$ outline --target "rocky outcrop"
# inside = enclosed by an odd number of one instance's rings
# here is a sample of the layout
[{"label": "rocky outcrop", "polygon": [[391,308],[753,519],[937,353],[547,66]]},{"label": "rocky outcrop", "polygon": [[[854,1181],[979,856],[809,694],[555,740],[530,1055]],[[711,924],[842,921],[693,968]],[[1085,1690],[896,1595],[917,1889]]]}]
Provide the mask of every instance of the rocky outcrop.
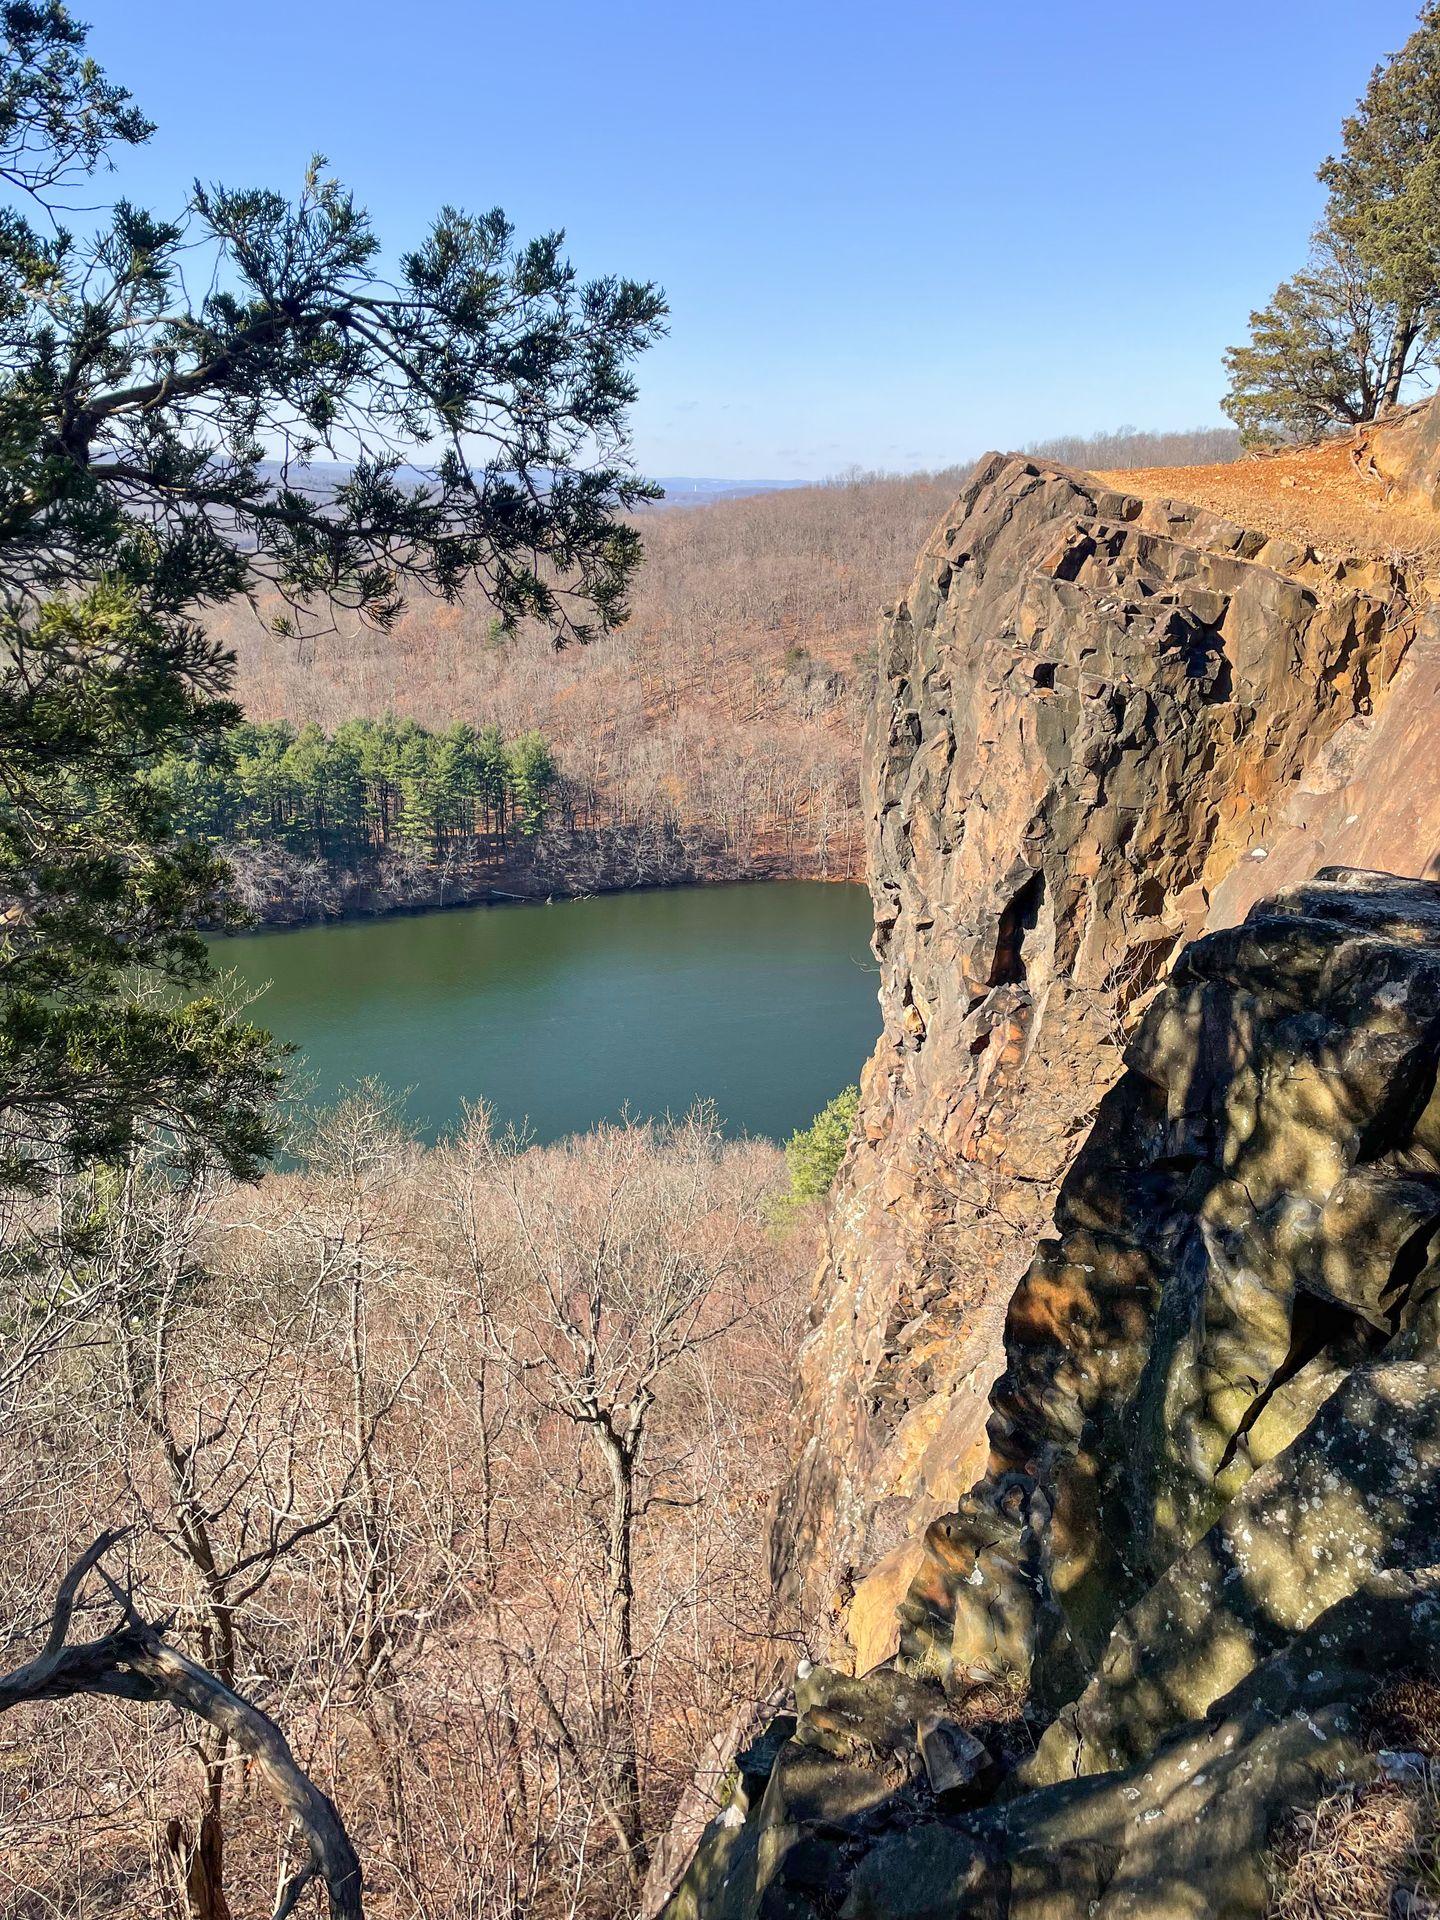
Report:
[{"label": "rocky outcrop", "polygon": [[[931,540],[905,602],[886,620],[865,779],[885,1033],[865,1076],[859,1129],[836,1188],[829,1251],[800,1368],[798,1461],[776,1532],[776,1573],[817,1647],[864,1670],[894,1651],[896,1604],[914,1581],[928,1524],[955,1504],[985,1464],[984,1430],[1006,1304],[1048,1224],[1056,1190],[1119,1066],[1126,1031],[1187,937],[1248,905],[1249,874],[1264,876],[1304,794],[1356,813],[1354,784],[1370,733],[1402,715],[1386,701],[1423,626],[1391,564],[1333,560],[1175,503],[1146,502],[1019,457],[990,456]],[[1313,834],[1288,865],[1312,873],[1324,835]]]},{"label": "rocky outcrop", "polygon": [[1388,496],[1429,509],[1440,509],[1440,410],[1429,400],[1391,411],[1380,421],[1356,430],[1353,455],[1357,469],[1382,483]]},{"label": "rocky outcrop", "polygon": [[1384,1682],[1440,1683],[1440,885],[1339,872],[1293,890],[1187,948],[1148,1009],[1056,1204],[1056,1234],[1039,1247],[1009,1305],[982,1480],[927,1531],[901,1607],[903,1642],[893,1661],[860,1678],[803,1664],[793,1704],[737,1762],[732,1791],[668,1910],[672,1920],[966,1920],[1121,1920],[1267,1912],[1266,1847],[1286,1815],[1339,1788],[1364,1794],[1384,1764],[1377,1704]]},{"label": "rocky outcrop", "polygon": [[[1298,888],[1188,949],[1130,1047],[1128,1073],[1107,1098],[1056,1206],[1057,1238],[1045,1242],[1013,1297],[1006,1320],[1006,1370],[994,1393],[987,1474],[960,1509],[931,1527],[926,1562],[904,1605],[906,1654],[933,1670],[1016,1676],[1045,1709],[1056,1709],[1120,1651],[1112,1635],[1131,1606],[1142,1611],[1123,1628],[1175,1709],[1205,1707],[1160,1678],[1161,1641],[1176,1637],[1192,1677],[1199,1657],[1190,1630],[1224,1643],[1214,1697],[1240,1678],[1251,1632],[1292,1632],[1391,1561],[1413,1565],[1412,1505],[1440,1467],[1440,1265],[1429,1267],[1430,1242],[1440,1225],[1440,887],[1350,874]],[[1231,1593],[1242,1611],[1265,1597],[1265,1622],[1225,1625]],[[1409,1444],[1384,1444],[1397,1421]]]},{"label": "rocky outcrop", "polygon": [[1432,606],[1420,612],[1405,611],[1406,629],[1412,636],[1400,668],[1372,710],[1362,712],[1340,727],[1265,818],[1255,821],[1255,847],[1218,883],[1209,905],[1209,925],[1234,925],[1265,894],[1297,883],[1332,864],[1432,877],[1440,870],[1440,765],[1432,746],[1440,717],[1440,625]]}]

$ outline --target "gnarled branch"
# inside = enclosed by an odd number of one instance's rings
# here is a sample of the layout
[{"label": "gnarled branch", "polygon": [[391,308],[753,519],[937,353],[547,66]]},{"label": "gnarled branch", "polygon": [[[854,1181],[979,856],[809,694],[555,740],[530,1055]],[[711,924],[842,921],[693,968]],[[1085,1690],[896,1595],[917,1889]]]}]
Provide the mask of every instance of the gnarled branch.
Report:
[{"label": "gnarled branch", "polygon": [[[0,1679],[0,1713],[26,1701],[64,1698],[86,1693],[165,1705],[193,1714],[227,1735],[254,1767],[307,1844],[308,1860],[282,1889],[270,1920],[287,1920],[305,1887],[318,1878],[328,1891],[330,1920],[363,1920],[361,1865],[335,1806],[299,1766],[281,1730],[269,1717],[169,1643],[137,1613],[129,1596],[111,1579],[99,1562],[123,1534],[110,1532],[102,1534],[71,1568],[59,1585],[44,1648],[35,1658]],[[123,1624],[97,1639],[71,1645],[68,1636],[77,1598],[87,1575],[97,1568],[121,1611]]]}]

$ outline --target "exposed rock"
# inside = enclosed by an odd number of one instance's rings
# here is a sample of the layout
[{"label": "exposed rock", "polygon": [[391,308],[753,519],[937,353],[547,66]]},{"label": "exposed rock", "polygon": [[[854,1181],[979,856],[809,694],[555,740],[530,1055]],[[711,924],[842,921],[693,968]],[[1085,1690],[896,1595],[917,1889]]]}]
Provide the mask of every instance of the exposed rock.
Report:
[{"label": "exposed rock", "polygon": [[[1440,1677],[1440,885],[1337,873],[1294,890],[1188,948],[1148,1011],[1057,1202],[1058,1233],[1033,1259],[1005,1317],[1005,1373],[994,1394],[988,1473],[956,1510],[932,1523],[906,1599],[898,1660],[858,1679],[816,1668],[796,1688],[796,1721],[778,1725],[763,1789],[742,1773],[734,1802],[710,1828],[671,1910],[674,1920],[837,1915],[843,1920],[1244,1920],[1267,1913],[1266,1847],[1295,1811],[1397,1764],[1370,1713],[1382,1680]],[[1023,1759],[978,1723],[985,1675],[1028,1686],[1038,1747]]]},{"label": "exposed rock", "polygon": [[[1361,1786],[1385,1765],[1367,1737],[1367,1714],[1380,1683],[1394,1673],[1435,1675],[1440,1644],[1440,1589],[1434,1575],[1388,1575],[1368,1583],[1276,1653],[1200,1719],[1186,1722],[1135,1765],[999,1797],[986,1807],[948,1814],[914,1795],[868,1801],[863,1820],[832,1828],[818,1800],[782,1834],[753,1815],[717,1821],[670,1913],[674,1920],[749,1920],[752,1915],[839,1915],[842,1920],[1139,1920],[1245,1920],[1269,1909],[1266,1844],[1289,1814],[1340,1788]],[[829,1784],[830,1806],[850,1810],[842,1777]],[[760,1859],[762,1835],[780,1839]]]},{"label": "exposed rock", "polygon": [[738,1830],[769,1774],[776,1751],[794,1728],[794,1719],[777,1711],[784,1706],[788,1688],[777,1688],[766,1701],[740,1708],[709,1731],[695,1760],[691,1778],[667,1824],[654,1843],[638,1909],[639,1920],[654,1920],[668,1902],[723,1800],[727,1824],[716,1831],[722,1837]]},{"label": "exposed rock", "polygon": [[991,1768],[991,1757],[984,1743],[954,1720],[939,1711],[923,1716],[917,1723],[918,1744],[929,1786],[937,1802],[944,1804],[969,1791]]},{"label": "exposed rock", "polygon": [[1100,1667],[1077,1701],[1052,1723],[1022,1777],[1042,1784],[1136,1764],[1181,1723],[1199,1718],[1262,1662],[1378,1570],[1440,1563],[1440,1358],[1359,1368],[1286,1452],[1252,1478],[1212,1529],[1170,1566],[1117,1625],[1105,1646]]},{"label": "exposed rock", "polygon": [[[1398,1764],[1440,1778],[1440,1757],[1374,1719],[1377,1688],[1440,1679],[1440,892],[1418,878],[1440,865],[1440,789],[1430,723],[1440,708],[1440,624],[1429,582],[1388,560],[1324,559],[1301,543],[1015,458],[988,457],[930,542],[908,597],[886,623],[865,781],[885,1034],[867,1070],[799,1375],[800,1456],[774,1534],[776,1579],[834,1666],[807,1676],[760,1780],[747,1774],[701,1845],[672,1911],[677,1920],[782,1915],[870,1920],[1041,1920],[1266,1914],[1266,1846],[1336,1786],[1391,1791]],[[1373,484],[1440,506],[1440,402],[1356,444]],[[1322,872],[1336,858],[1390,873]]]},{"label": "exposed rock", "polygon": [[1019,457],[989,456],[929,543],[910,592],[882,632],[881,687],[866,752],[866,804],[886,1031],[865,1076],[858,1133],[836,1187],[830,1256],[817,1282],[815,1328],[801,1358],[800,1456],[776,1533],[776,1575],[825,1639],[847,1605],[859,1665],[893,1651],[893,1606],[926,1526],[955,1503],[985,1464],[984,1428],[1006,1302],[1048,1225],[1053,1196],[1118,1068],[1125,1027],[1184,939],[1204,926],[1217,888],[1239,866],[1261,870],[1265,834],[1344,730],[1383,706],[1416,631],[1402,579],[1389,564],[1333,562],[1177,503],[1142,501]]},{"label": "exposed rock", "polygon": [[1208,924],[1219,926],[1237,923],[1258,899],[1307,878],[1329,864],[1432,877],[1440,870],[1440,760],[1432,748],[1440,710],[1440,624],[1433,607],[1404,617],[1414,625],[1414,639],[1383,698],[1338,729],[1286,794],[1277,795],[1268,812],[1253,821],[1254,850],[1266,856],[1240,858],[1212,894]]},{"label": "exposed rock", "polygon": [[1440,411],[1428,400],[1395,410],[1379,422],[1356,431],[1354,458],[1357,466],[1383,483],[1388,494],[1432,508],[1440,508]]},{"label": "exposed rock", "polygon": [[[903,1605],[908,1655],[966,1671],[984,1665],[1025,1675],[1042,1701],[1059,1706],[1091,1672],[1120,1614],[1209,1529],[1259,1465],[1304,1434],[1286,1457],[1284,1499],[1321,1497],[1293,1486],[1305,1444],[1325,1428],[1314,1417],[1342,1378],[1430,1306],[1428,1240],[1440,1223],[1440,1176],[1431,1103],[1440,1055],[1440,887],[1354,875],[1301,887],[1189,949],[1145,1019],[1129,1053],[1130,1071],[1105,1102],[1056,1208],[1059,1239],[1042,1247],[1008,1309],[1005,1374],[994,1395],[990,1472],[963,1507],[929,1529],[927,1559]],[[1342,1527],[1359,1524],[1350,1466],[1328,1458],[1314,1470],[1352,1490]],[[1332,1598],[1314,1566],[1305,1579],[1289,1573],[1316,1609]],[[1255,1551],[1284,1554],[1297,1540],[1265,1525]],[[1427,1473],[1430,1459],[1416,1431],[1411,1443]],[[1230,1542],[1218,1549],[1227,1566],[1242,1564]],[[1357,1564],[1370,1543],[1357,1536],[1349,1546]]]}]

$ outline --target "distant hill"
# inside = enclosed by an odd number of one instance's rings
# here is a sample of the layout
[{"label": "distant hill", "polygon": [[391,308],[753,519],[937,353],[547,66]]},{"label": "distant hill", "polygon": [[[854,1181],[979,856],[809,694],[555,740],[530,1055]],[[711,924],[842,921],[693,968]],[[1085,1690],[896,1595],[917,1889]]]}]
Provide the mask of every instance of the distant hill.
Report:
[{"label": "distant hill", "polygon": [[251,717],[334,726],[353,715],[407,715],[438,729],[457,719],[498,727],[509,738],[536,726],[552,745],[566,779],[565,808],[583,827],[634,835],[657,828],[709,849],[707,872],[854,875],[859,869],[859,740],[873,685],[876,612],[910,579],[919,547],[964,478],[956,472],[853,480],[808,487],[684,478],[666,480],[671,497],[643,515],[645,558],[633,584],[630,622],[615,634],[557,653],[538,627],[507,639],[493,631],[490,608],[478,597],[458,607],[417,595],[391,635],[341,628],[299,641],[277,638],[244,607],[227,610],[214,627],[238,655],[238,695]]},{"label": "distant hill", "polygon": [[803,487],[807,482],[792,480],[752,480],[678,476],[661,478],[656,482],[665,490],[664,506],[696,506]]},{"label": "distant hill", "polygon": [[[1204,428],[1159,432],[1124,426],[1086,436],[1067,435],[1026,443],[1022,450],[1063,465],[1090,470],[1130,467],[1191,466],[1219,464],[1240,458],[1240,435],[1232,428]],[[774,493],[855,488],[860,485],[915,483],[922,488],[936,476],[920,472],[899,474],[852,469],[817,483],[809,480],[686,475],[654,476],[654,483],[664,489],[664,500],[646,507],[647,514],[667,508],[707,506]],[[349,471],[347,463],[315,460],[305,468],[291,468],[292,485],[323,493],[344,481]],[[956,475],[976,458],[980,450],[973,447],[944,472]],[[428,478],[424,468],[404,467],[401,475],[419,484]],[[262,470],[268,478],[279,481],[282,469],[277,462],[263,462]]]},{"label": "distant hill", "polygon": [[[802,487],[810,483],[792,479],[745,479],[693,476],[659,476],[655,483],[665,490],[664,506],[696,506]],[[303,469],[295,465],[290,472],[290,483],[306,491],[326,494],[348,477],[349,466],[342,462],[315,460]],[[403,478],[415,484],[424,484],[429,477],[422,467],[403,467],[400,472]],[[268,479],[279,482],[283,474],[279,462],[262,462],[262,471]]]},{"label": "distant hill", "polygon": [[[845,476],[822,485],[680,476],[664,478],[668,498],[643,514],[645,558],[631,589],[631,620],[620,632],[557,654],[538,628],[507,639],[493,632],[490,608],[478,597],[456,607],[418,595],[389,636],[342,628],[298,642],[276,638],[244,608],[229,609],[215,625],[238,655],[238,695],[252,717],[334,726],[353,715],[405,714],[437,730],[457,719],[498,726],[508,738],[538,726],[558,755],[574,816],[599,830],[632,832],[655,825],[723,847],[726,872],[854,873],[859,866],[859,739],[874,686],[876,617],[909,583],[919,549],[964,482],[966,467],[935,473]],[[1047,446],[1044,455],[1084,469],[1171,459],[1216,462],[1230,458],[1232,437],[1209,432],[1150,435],[1125,431]]]}]

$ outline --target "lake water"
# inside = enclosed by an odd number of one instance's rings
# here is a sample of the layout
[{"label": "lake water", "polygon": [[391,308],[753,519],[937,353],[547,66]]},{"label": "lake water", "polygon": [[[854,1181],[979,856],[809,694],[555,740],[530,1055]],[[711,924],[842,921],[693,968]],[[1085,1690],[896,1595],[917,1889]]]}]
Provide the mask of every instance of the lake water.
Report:
[{"label": "lake water", "polygon": [[411,1123],[428,1139],[457,1120],[463,1100],[488,1099],[502,1122],[527,1123],[542,1141],[620,1115],[680,1114],[699,1097],[713,1100],[728,1131],[784,1137],[856,1077],[880,1030],[869,896],[863,887],[816,883],[762,883],[607,895],[579,901],[462,909],[215,941],[215,963],[264,993],[250,1016],[302,1049],[299,1071],[320,1104],[367,1076],[405,1094]]}]

